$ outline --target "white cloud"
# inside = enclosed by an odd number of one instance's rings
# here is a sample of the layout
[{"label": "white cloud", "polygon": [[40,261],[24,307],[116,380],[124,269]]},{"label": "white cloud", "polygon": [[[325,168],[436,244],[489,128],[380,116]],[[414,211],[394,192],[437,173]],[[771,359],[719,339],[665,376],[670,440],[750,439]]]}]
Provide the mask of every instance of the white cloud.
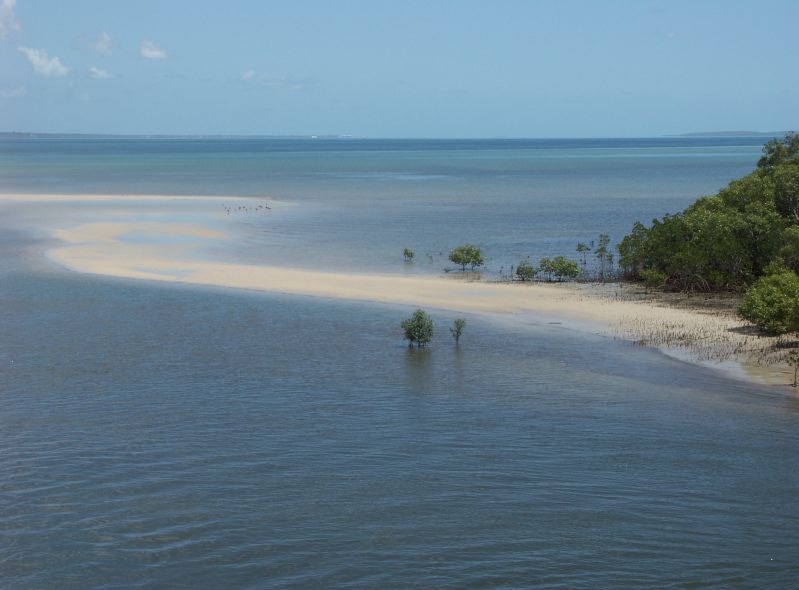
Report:
[{"label": "white cloud", "polygon": [[14,11],[16,3],[16,0],[0,0],[0,39],[5,39],[10,32],[20,30],[21,27],[15,16]]},{"label": "white cloud", "polygon": [[31,64],[36,74],[45,77],[58,77],[68,75],[69,69],[62,64],[58,57],[50,58],[46,52],[47,51],[25,47],[20,46],[17,50],[25,55]]},{"label": "white cloud", "polygon": [[254,70],[251,69],[246,71],[241,75],[241,80],[246,81],[252,80],[255,77],[256,73]]},{"label": "white cloud", "polygon": [[109,79],[114,77],[110,73],[102,69],[92,66],[89,70],[89,76],[94,79]]},{"label": "white cloud", "polygon": [[110,35],[107,32],[103,31],[99,33],[96,41],[89,43],[89,47],[95,51],[103,55],[111,55],[113,51],[114,43]]},{"label": "white cloud", "polygon": [[27,95],[27,90],[25,86],[16,86],[18,87],[0,89],[0,98],[6,99],[11,98],[16,98],[23,97]]},{"label": "white cloud", "polygon": [[140,46],[140,56],[147,59],[164,59],[168,57],[167,52],[158,46],[153,41],[147,40],[143,40]]}]

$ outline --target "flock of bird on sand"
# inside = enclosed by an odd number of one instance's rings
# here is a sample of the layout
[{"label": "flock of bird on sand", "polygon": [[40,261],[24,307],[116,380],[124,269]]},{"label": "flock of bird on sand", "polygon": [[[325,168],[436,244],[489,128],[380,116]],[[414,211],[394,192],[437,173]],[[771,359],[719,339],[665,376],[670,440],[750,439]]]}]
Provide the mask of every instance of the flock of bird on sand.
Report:
[{"label": "flock of bird on sand", "polygon": [[226,215],[230,215],[232,213],[237,213],[253,211],[265,211],[271,209],[268,204],[264,203],[251,208],[251,207],[244,205],[233,207],[229,206],[225,203],[222,203],[221,207],[222,206],[225,211]]}]

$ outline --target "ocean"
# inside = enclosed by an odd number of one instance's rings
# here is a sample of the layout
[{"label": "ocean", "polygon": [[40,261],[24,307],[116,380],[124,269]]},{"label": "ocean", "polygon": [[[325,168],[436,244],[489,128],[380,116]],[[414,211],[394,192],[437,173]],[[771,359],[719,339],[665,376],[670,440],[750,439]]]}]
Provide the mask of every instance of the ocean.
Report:
[{"label": "ocean", "polygon": [[[454,315],[432,309],[437,333],[428,350],[407,349],[398,326],[410,310],[397,306],[266,294],[80,275],[57,267],[40,255],[49,238],[20,232],[12,215],[0,219],[0,575],[3,588],[650,588],[786,588],[799,585],[796,542],[799,537],[799,400],[785,391],[743,383],[626,342],[549,325],[471,315],[457,348],[445,330]],[[581,140],[342,140],[45,138],[0,140],[0,193],[246,195],[271,210],[229,216],[241,238],[210,253],[223,259],[317,269],[410,274],[441,274],[449,248],[468,240],[485,249],[489,277],[529,256],[576,255],[575,244],[608,233],[615,242],[637,221],[676,211],[754,168],[762,138],[685,138]],[[415,263],[402,262],[404,246],[417,251]]]}]

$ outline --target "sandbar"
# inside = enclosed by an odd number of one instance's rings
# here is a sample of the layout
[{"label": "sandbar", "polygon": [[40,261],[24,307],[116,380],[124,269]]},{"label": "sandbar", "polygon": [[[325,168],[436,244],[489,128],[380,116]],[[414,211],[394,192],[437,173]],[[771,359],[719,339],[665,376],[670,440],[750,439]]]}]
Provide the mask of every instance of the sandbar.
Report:
[{"label": "sandbar", "polygon": [[[615,297],[607,285],[576,284],[504,283],[461,278],[321,271],[208,259],[202,256],[202,243],[236,239],[234,223],[227,227],[218,205],[240,198],[231,197],[60,195],[0,195],[0,204],[35,207],[45,202],[65,205],[46,227],[57,244],[47,250],[46,256],[58,265],[76,272],[115,277],[400,305],[468,313],[515,315],[532,323],[559,323],[565,327],[598,333],[654,346],[681,359],[720,368],[733,376],[763,383],[786,385],[789,381],[789,368],[779,361],[763,368],[764,353],[774,342],[752,335],[751,327],[735,314],[671,306],[658,302]],[[184,203],[199,201],[209,205],[186,216],[186,221],[159,221],[141,217],[139,205],[168,204],[173,214]],[[126,205],[107,219],[102,219],[102,204]]]}]

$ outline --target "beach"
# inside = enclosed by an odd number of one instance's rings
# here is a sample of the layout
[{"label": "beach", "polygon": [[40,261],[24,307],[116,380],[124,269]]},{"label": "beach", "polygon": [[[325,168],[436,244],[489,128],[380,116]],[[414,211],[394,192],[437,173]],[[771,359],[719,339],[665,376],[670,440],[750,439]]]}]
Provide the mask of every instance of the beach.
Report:
[{"label": "beach", "polygon": [[475,273],[443,273],[439,276],[406,276],[396,273],[318,271],[267,264],[247,264],[206,254],[217,243],[235,243],[239,239],[238,226],[226,212],[232,202],[248,211],[263,200],[230,197],[133,195],[7,195],[0,196],[0,206],[11,209],[28,231],[49,237],[44,255],[55,264],[75,272],[112,277],[376,303],[495,317],[524,324],[545,324],[632,341],[657,348],[681,360],[714,368],[731,376],[759,383],[787,386],[793,374],[775,345],[781,341],[756,335],[749,324],[736,316],[733,304],[714,308],[681,298],[677,306],[667,297],[650,297],[639,289],[613,284],[496,282]]}]

